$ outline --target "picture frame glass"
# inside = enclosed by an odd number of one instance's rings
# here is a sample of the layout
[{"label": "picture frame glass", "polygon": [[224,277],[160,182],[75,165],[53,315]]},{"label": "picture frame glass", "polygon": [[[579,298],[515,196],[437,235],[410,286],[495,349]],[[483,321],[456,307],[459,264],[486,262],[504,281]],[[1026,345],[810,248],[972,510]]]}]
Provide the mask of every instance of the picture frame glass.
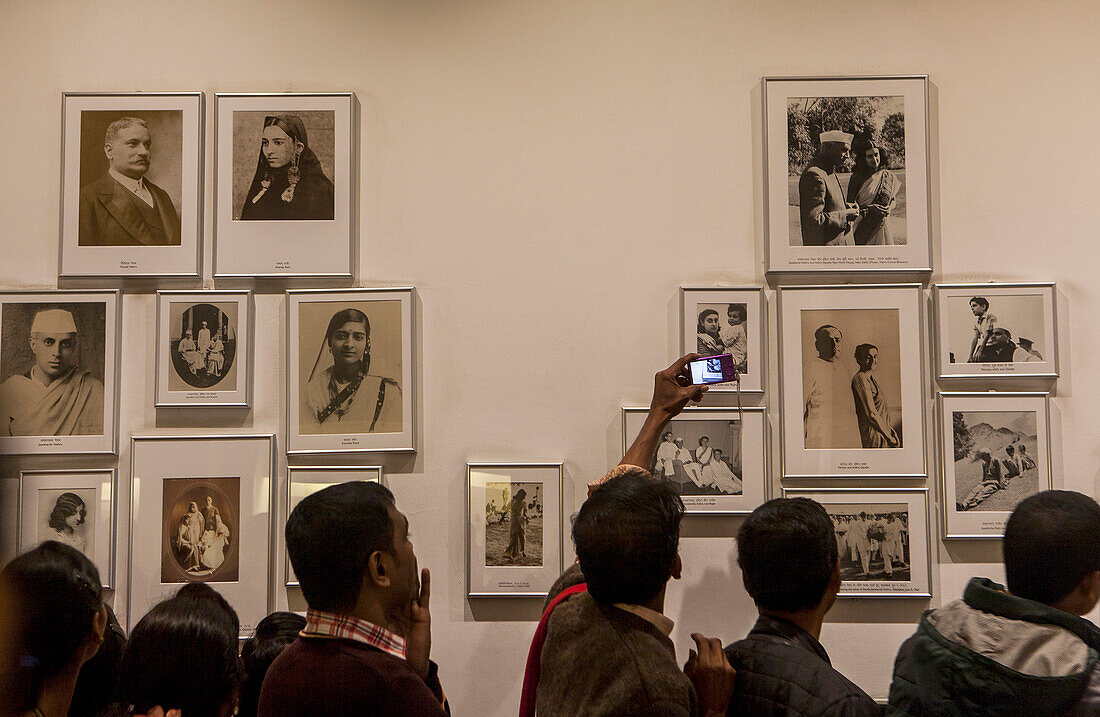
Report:
[{"label": "picture frame glass", "polygon": [[467,551],[468,597],[543,597],[562,572],[562,533],[561,529],[562,469],[561,464],[529,465],[469,464],[467,470]]},{"label": "picture frame glass", "polygon": [[766,194],[765,198],[767,272],[931,272],[929,162],[927,107],[927,78],[920,76],[898,77],[764,78]]}]

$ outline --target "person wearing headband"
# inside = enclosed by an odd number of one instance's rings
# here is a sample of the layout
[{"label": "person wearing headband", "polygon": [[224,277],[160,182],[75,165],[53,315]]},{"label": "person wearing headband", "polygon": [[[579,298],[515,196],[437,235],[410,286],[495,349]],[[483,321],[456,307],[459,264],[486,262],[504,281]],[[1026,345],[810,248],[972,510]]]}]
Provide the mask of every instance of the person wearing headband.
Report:
[{"label": "person wearing headband", "polygon": [[[400,432],[403,426],[401,387],[394,379],[369,373],[370,359],[370,323],[368,317],[358,309],[348,308],[337,312],[330,320],[325,337],[302,397],[300,417],[302,434]],[[333,365],[317,371],[327,348]]]},{"label": "person wearing headband", "polygon": [[146,176],[151,164],[152,142],[150,130],[146,121],[135,117],[122,117],[110,123],[106,129],[103,150],[108,163],[107,170],[94,181],[81,188],[79,197],[78,246],[181,246],[181,220],[171,198],[165,190],[151,182]]},{"label": "person wearing headband", "polygon": [[256,170],[240,213],[240,220],[332,220],[334,216],[334,196],[333,183],[324,173],[318,158],[309,145],[305,124],[298,115],[271,115],[265,118]]},{"label": "person wearing headband", "polygon": [[799,205],[802,246],[820,246],[853,243],[848,235],[853,222],[861,215],[857,204],[845,204],[845,195],[837,175],[842,168],[849,153],[853,136],[845,132],[833,130],[819,134],[820,145],[817,154],[801,175],[799,182]]},{"label": "person wearing headband", "polygon": [[63,309],[45,309],[37,312],[32,322],[29,341],[35,362],[24,374],[11,376],[0,385],[0,435],[26,436],[102,435],[104,420],[104,389],[101,381],[79,366],[79,345],[77,328],[72,313]]}]

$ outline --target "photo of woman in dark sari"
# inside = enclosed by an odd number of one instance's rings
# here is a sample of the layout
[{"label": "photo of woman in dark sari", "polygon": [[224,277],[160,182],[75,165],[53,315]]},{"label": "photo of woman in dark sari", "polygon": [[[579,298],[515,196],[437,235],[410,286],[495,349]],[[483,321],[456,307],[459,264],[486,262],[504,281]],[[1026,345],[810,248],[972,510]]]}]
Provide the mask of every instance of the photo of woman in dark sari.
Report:
[{"label": "photo of woman in dark sari", "polygon": [[886,168],[887,160],[885,148],[865,136],[857,136],[852,147],[855,164],[848,186],[846,202],[859,204],[860,216],[855,225],[853,233],[855,245],[891,245],[895,243],[887,219],[894,207],[902,182]]},{"label": "photo of woman in dark sari", "polygon": [[265,116],[260,149],[255,172],[240,214],[240,220],[332,220],[334,216],[334,193],[332,180],[325,175],[319,160],[309,145],[305,124],[299,116],[291,114]]}]

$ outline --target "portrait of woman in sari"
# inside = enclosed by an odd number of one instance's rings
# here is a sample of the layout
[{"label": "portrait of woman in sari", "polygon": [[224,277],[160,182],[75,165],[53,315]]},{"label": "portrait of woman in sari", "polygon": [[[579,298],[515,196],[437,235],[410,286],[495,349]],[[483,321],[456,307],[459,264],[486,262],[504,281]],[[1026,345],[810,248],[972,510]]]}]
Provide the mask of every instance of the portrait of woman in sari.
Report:
[{"label": "portrait of woman in sari", "polygon": [[720,323],[718,311],[711,309],[706,309],[698,314],[697,337],[697,352],[702,356],[717,356],[726,352],[720,335]]},{"label": "portrait of woman in sari", "polygon": [[848,184],[847,202],[859,204],[860,213],[852,232],[856,245],[890,245],[894,242],[887,219],[896,202],[897,195],[901,188],[901,181],[886,168],[887,160],[885,149],[866,136],[861,135],[855,139],[852,149],[855,160],[853,172]]},{"label": "portrait of woman in sari", "polygon": [[309,145],[305,124],[298,115],[267,115],[264,120],[257,166],[240,214],[240,220],[332,220],[334,216],[334,196],[332,180],[325,175],[319,160]]}]

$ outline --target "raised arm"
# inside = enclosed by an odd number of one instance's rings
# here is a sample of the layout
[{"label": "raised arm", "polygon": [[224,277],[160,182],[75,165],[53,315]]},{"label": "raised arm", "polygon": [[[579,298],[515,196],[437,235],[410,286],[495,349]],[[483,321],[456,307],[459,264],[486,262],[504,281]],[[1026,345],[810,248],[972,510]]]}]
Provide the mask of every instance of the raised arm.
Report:
[{"label": "raised arm", "polygon": [[651,464],[663,429],[671,419],[681,412],[689,400],[699,401],[706,390],[705,386],[684,385],[684,373],[689,362],[700,356],[694,353],[683,356],[667,368],[655,374],[653,395],[650,408],[644,423],[638,435],[619,464],[646,467]]}]

